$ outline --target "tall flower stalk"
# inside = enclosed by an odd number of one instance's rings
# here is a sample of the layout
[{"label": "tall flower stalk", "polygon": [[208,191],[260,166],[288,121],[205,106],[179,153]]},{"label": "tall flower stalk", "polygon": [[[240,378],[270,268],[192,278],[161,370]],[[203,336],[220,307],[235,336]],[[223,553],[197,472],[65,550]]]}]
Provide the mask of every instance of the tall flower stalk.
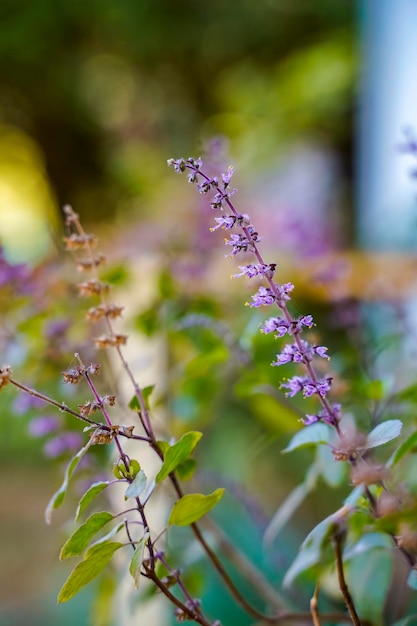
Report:
[{"label": "tall flower stalk", "polygon": [[276,264],[265,262],[258,245],[261,239],[247,214],[240,213],[231,199],[237,191],[230,186],[234,168],[230,167],[220,177],[208,175],[204,170],[201,158],[168,159],[168,165],[178,173],[188,172],[188,181],[196,186],[200,194],[214,193],[209,206],[221,214],[215,218],[216,225],[211,230],[223,229],[232,232],[225,240],[226,245],[232,247],[228,257],[250,254],[255,258],[255,262],[239,266],[240,272],[233,277],[262,278],[267,284],[259,287],[248,306],[255,308],[268,306],[279,308],[279,314],[271,317],[262,324],[261,331],[266,334],[274,333],[275,337],[290,336],[291,340],[276,357],[271,365],[276,366],[292,362],[304,365],[305,376],[296,375],[281,383],[281,387],[287,390],[286,395],[292,397],[301,392],[304,397],[317,396],[322,409],[314,415],[306,415],[302,421],[306,426],[321,421],[333,427],[339,436],[343,433],[340,427],[341,413],[340,404],[332,404],[328,398],[332,383],[331,376],[319,377],[313,364],[315,357],[328,359],[327,347],[312,344],[301,336],[303,331],[314,324],[312,315],[304,315],[294,318],[288,306],[294,286],[291,282],[281,284],[275,281]]}]

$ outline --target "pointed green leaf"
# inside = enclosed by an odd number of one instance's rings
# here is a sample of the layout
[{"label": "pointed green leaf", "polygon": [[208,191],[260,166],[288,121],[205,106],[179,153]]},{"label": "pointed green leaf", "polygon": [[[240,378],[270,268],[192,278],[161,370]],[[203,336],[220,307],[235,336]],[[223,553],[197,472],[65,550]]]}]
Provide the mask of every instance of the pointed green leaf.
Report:
[{"label": "pointed green leaf", "polygon": [[139,541],[137,545],[129,567],[129,571],[133,578],[135,582],[135,588],[138,589],[141,576],[141,567],[143,559],[143,555],[146,543],[149,537],[149,533],[145,533],[143,537]]},{"label": "pointed green leaf", "polygon": [[388,468],[392,467],[399,462],[402,457],[411,450],[415,449],[417,445],[417,431],[415,431],[404,441],[400,445],[394,452],[391,456],[386,465]]},{"label": "pointed green leaf", "polygon": [[321,423],[317,423],[310,426],[308,426],[296,433],[287,446],[282,452],[287,453],[296,449],[319,444],[328,443],[330,438],[330,428],[325,424]]},{"label": "pointed green leaf", "polygon": [[184,496],[175,503],[171,512],[168,522],[169,525],[173,525],[184,526],[192,524],[209,512],[218,502],[222,497],[224,492],[224,488],[219,488],[209,495],[197,494],[189,494]]},{"label": "pointed green leaf", "polygon": [[156,483],[160,482],[166,478],[170,473],[176,469],[179,464],[186,460],[193,451],[203,434],[194,430],[183,435],[180,440],[166,450],[164,456],[164,461],[156,477]]},{"label": "pointed green leaf", "polygon": [[125,492],[125,498],[136,498],[140,496],[143,492],[146,487],[147,482],[147,478],[142,469],[136,475],[133,481],[130,483]]},{"label": "pointed green leaf", "polygon": [[392,440],[400,435],[402,429],[403,423],[399,420],[388,420],[377,425],[368,435],[366,441],[366,448],[371,448],[379,446],[384,444]]},{"label": "pointed green leaf", "polygon": [[60,507],[65,497],[68,487],[70,479],[78,464],[93,442],[91,438],[87,443],[71,460],[68,465],[65,473],[64,480],[57,492],[53,495],[48,504],[45,513],[46,524],[50,524],[53,510]]},{"label": "pointed green leaf", "polygon": [[[289,587],[298,576],[303,573],[320,564],[326,566],[329,555],[326,552],[326,547],[328,548],[329,544],[328,540],[334,531],[337,523],[335,517],[338,514],[332,514],[321,522],[311,531],[303,542],[295,559],[285,575],[283,582],[283,587]],[[334,559],[333,552],[334,551],[330,550],[330,563]]]},{"label": "pointed green leaf", "polygon": [[310,492],[315,488],[319,476],[318,465],[313,463],[308,470],[304,482],[295,487],[284,500],[274,514],[263,535],[263,540],[265,545],[272,545],[278,535],[284,526],[288,521]]},{"label": "pointed green leaf", "polygon": [[60,560],[74,556],[81,555],[91,540],[98,531],[114,517],[109,512],[98,512],[91,515],[84,524],[83,524],[71,535],[62,548],[60,554]]},{"label": "pointed green leaf", "polygon": [[75,520],[78,521],[84,511],[92,500],[104,490],[110,483],[110,481],[103,481],[101,482],[96,482],[91,485],[87,491],[80,500],[77,508]]},{"label": "pointed green leaf", "polygon": [[124,546],[122,543],[113,542],[111,543],[99,544],[89,549],[85,554],[83,559],[74,569],[70,574],[60,591],[58,597],[58,603],[66,602],[79,592],[86,585],[102,572],[111,559],[115,551]]},{"label": "pointed green leaf", "polygon": [[[149,410],[149,399],[153,391],[154,391],[155,385],[150,385],[145,387],[141,390],[143,398],[145,404],[145,408]],[[140,412],[141,408],[139,400],[135,394],[129,403],[129,408],[132,410],[136,410]]]}]

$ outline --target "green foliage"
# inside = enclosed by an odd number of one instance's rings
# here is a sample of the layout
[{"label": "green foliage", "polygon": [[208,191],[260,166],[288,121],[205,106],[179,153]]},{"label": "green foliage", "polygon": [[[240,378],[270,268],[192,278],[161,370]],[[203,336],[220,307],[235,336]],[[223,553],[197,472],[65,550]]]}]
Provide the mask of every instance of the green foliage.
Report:
[{"label": "green foliage", "polygon": [[384,604],[389,587],[392,575],[393,563],[391,550],[375,548],[362,554],[359,554],[351,559],[347,568],[347,578],[350,590],[352,594],[357,611],[363,620],[368,620],[376,626],[382,626],[384,622],[383,618]]},{"label": "green foliage", "polygon": [[91,540],[107,523],[113,519],[113,515],[107,512],[98,512],[92,514],[69,538],[61,549],[60,556],[61,560],[71,557],[81,555],[87,547]]},{"label": "green foliage", "polygon": [[58,603],[66,602],[76,595],[80,590],[100,574],[108,564],[115,552],[119,549],[123,547],[123,543],[109,542],[93,546],[85,552],[83,559],[74,569],[70,574],[60,591],[58,597]]},{"label": "green foliage", "polygon": [[137,498],[141,496],[146,487],[147,483],[147,478],[143,470],[140,470],[127,488],[125,492],[125,498]]},{"label": "green foliage", "polygon": [[156,477],[156,481],[157,483],[162,481],[182,463],[186,461],[195,448],[202,436],[202,432],[189,432],[184,434],[178,442],[167,448],[164,452],[164,461]]},{"label": "green foliage", "polygon": [[373,430],[368,433],[366,441],[366,448],[371,448],[383,445],[388,442],[398,437],[401,433],[403,425],[400,420],[388,420],[376,426]]},{"label": "green foliage", "polygon": [[100,481],[92,484],[86,492],[82,496],[77,507],[75,518],[77,522],[86,508],[110,483],[109,481]]},{"label": "green foliage", "polygon": [[281,452],[286,453],[300,448],[328,443],[330,439],[331,431],[327,425],[322,423],[317,423],[304,428],[293,437],[286,448]]},{"label": "green foliage", "polygon": [[169,525],[186,526],[194,523],[213,509],[222,497],[224,493],[224,489],[220,488],[208,495],[198,494],[188,494],[177,500],[172,509],[168,521]]},{"label": "green foliage", "polygon": [[139,587],[141,576],[141,570],[145,545],[149,538],[149,533],[145,533],[138,542],[135,549],[134,554],[131,560],[129,567],[129,571],[134,580],[135,588],[138,589]]},{"label": "green foliage", "polygon": [[53,510],[59,508],[62,504],[66,495],[71,477],[80,461],[88,450],[91,444],[91,439],[71,460],[66,469],[64,479],[59,489],[54,493],[47,506],[45,513],[46,522],[49,524],[51,521]]}]

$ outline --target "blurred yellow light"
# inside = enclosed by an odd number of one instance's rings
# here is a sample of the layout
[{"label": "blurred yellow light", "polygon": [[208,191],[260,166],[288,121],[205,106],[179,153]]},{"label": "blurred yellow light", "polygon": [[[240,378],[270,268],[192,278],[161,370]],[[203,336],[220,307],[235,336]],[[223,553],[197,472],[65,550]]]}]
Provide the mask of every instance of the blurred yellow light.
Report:
[{"label": "blurred yellow light", "polygon": [[8,258],[13,261],[36,261],[46,256],[51,244],[51,231],[57,222],[57,209],[47,177],[41,152],[35,142],[19,129],[7,126],[0,126],[0,244],[5,248]]}]

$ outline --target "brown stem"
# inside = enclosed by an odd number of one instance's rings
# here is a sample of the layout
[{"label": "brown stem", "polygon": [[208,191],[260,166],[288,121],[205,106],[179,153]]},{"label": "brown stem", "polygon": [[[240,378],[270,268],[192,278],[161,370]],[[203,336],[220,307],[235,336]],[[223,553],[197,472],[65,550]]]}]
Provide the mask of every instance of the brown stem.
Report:
[{"label": "brown stem", "polygon": [[336,566],[337,570],[339,587],[343,597],[352,622],[356,626],[362,626],[361,622],[357,614],[355,606],[347,585],[344,573],[342,551],[343,534],[337,529],[333,536],[333,542],[336,560]]},{"label": "brown stem", "polygon": [[321,626],[318,608],[318,598],[319,588],[319,584],[318,582],[315,588],[314,593],[310,601],[310,610],[313,621],[314,626]]}]

